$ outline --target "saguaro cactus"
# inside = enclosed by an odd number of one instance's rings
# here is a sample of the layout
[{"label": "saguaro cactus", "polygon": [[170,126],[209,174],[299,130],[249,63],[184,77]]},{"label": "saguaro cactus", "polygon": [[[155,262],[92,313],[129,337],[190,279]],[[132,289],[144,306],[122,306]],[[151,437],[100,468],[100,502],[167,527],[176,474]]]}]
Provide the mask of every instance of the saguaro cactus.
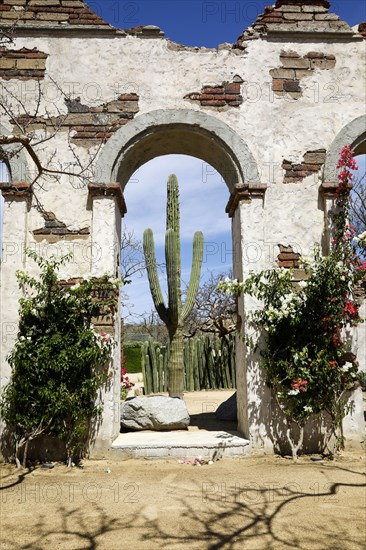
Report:
[{"label": "saguaro cactus", "polygon": [[191,273],[187,295],[184,305],[182,303],[181,278],[179,191],[176,175],[170,175],[167,184],[167,211],[165,245],[165,252],[168,288],[168,307],[165,305],[159,282],[156,261],[153,233],[151,229],[145,229],[143,237],[143,246],[150,288],[155,307],[160,317],[167,327],[170,341],[170,351],[168,365],[168,391],[170,396],[182,398],[184,389],[183,332],[183,325],[184,321],[191,311],[194,304],[199,284],[204,242],[203,234],[199,231],[195,233],[193,241],[193,253]]}]

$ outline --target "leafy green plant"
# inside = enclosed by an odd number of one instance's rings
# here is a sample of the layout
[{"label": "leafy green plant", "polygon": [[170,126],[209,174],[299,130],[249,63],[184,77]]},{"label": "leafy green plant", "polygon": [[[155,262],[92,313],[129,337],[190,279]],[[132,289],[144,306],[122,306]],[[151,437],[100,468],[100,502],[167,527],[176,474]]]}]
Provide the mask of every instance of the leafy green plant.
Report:
[{"label": "leafy green plant", "polygon": [[[266,372],[267,380],[288,422],[287,436],[295,459],[303,443],[304,425],[310,415],[327,411],[331,420],[331,426],[325,445],[331,455],[343,444],[342,421],[348,410],[346,392],[357,384],[359,377],[357,359],[350,349],[351,343],[346,340],[344,329],[361,322],[353,291],[357,282],[364,274],[364,264],[357,253],[357,249],[363,241],[358,239],[356,248],[352,229],[348,224],[349,195],[352,176],[350,170],[356,167],[350,147],[344,147],[338,167],[342,169],[339,175],[339,186],[337,190],[336,210],[333,215],[334,231],[333,246],[329,256],[321,257],[319,249],[315,250],[313,260],[304,264],[306,279],[297,284],[293,283],[293,272],[282,268],[270,269],[257,274],[252,274],[244,283],[227,279],[220,284],[221,289],[233,294],[246,293],[262,301],[262,307],[252,313],[250,321],[256,329],[264,329],[266,337],[266,347],[261,351],[262,365]],[[291,438],[290,423],[296,423],[301,430],[297,444]],[[335,436],[336,445],[330,449],[329,444],[331,436]]]},{"label": "leafy green plant", "polygon": [[[32,251],[27,251],[27,255],[37,263],[40,269],[39,279],[18,271],[17,277],[24,296],[20,301],[20,318],[17,339],[8,359],[12,369],[11,380],[2,393],[0,404],[0,411],[15,440],[15,455],[18,468],[23,451],[23,466],[26,462],[29,441],[45,434],[57,437],[65,442],[69,465],[80,458],[85,451],[92,423],[101,412],[101,407],[95,404],[97,389],[109,382],[113,374],[109,365],[112,350],[115,344],[112,337],[104,333],[98,334],[92,326],[92,319],[108,308],[114,308],[117,296],[117,283],[106,276],[100,279],[85,280],[69,288],[59,281],[57,273],[60,266],[69,260],[70,256],[47,260]],[[103,295],[104,299],[96,298],[96,294]]]}]

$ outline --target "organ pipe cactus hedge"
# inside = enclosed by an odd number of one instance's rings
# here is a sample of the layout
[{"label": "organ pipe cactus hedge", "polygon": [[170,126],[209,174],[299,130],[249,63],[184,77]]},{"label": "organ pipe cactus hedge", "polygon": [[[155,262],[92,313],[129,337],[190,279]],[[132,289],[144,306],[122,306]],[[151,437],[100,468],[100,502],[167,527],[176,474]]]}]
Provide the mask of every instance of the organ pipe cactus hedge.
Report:
[{"label": "organ pipe cactus hedge", "polygon": [[167,213],[165,243],[165,252],[168,288],[168,306],[165,305],[159,282],[156,261],[153,234],[152,229],[145,229],[143,237],[143,246],[150,288],[155,307],[160,317],[167,327],[169,333],[170,347],[168,366],[168,392],[171,397],[183,398],[184,384],[183,339],[183,324],[193,307],[199,285],[204,240],[202,232],[196,232],[193,241],[193,253],[191,275],[186,300],[182,305],[181,276],[180,241],[179,189],[176,175],[170,175],[167,184]]}]

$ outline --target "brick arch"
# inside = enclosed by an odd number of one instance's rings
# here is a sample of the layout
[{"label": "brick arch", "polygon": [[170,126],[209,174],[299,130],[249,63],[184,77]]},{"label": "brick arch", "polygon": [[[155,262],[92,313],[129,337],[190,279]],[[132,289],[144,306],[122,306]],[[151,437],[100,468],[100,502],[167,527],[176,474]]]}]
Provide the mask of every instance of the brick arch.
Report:
[{"label": "brick arch", "polygon": [[349,145],[355,150],[357,154],[362,154],[366,153],[366,114],[355,119],[342,128],[332,143],[327,153],[324,167],[323,180],[325,184],[333,184],[335,187],[338,186],[337,171],[336,167],[341,149],[345,145]]},{"label": "brick arch", "polygon": [[117,131],[104,147],[98,159],[96,169],[96,177],[102,182],[117,182],[124,188],[132,174],[142,165],[155,157],[168,154],[185,154],[202,159],[214,167],[223,177],[231,193],[237,187],[244,185],[255,188],[260,182],[260,178],[257,164],[247,144],[226,124],[220,120],[210,115],[192,110],[170,110],[153,111],[139,116]]}]

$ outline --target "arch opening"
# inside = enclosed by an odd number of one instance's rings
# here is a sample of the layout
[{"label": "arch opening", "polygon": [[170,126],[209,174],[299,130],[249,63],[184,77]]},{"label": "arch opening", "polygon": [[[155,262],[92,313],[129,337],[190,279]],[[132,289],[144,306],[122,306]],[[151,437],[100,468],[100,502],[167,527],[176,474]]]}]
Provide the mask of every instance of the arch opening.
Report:
[{"label": "arch opening", "polygon": [[[212,274],[216,276],[220,273],[228,273],[233,268],[231,224],[225,212],[225,207],[229,197],[229,192],[221,175],[210,165],[196,156],[176,155],[160,155],[142,165],[131,177],[125,189],[125,195],[128,211],[122,223],[122,248],[121,252],[122,272],[126,271],[124,261],[131,259],[137,264],[142,261],[141,246],[143,231],[149,227],[153,230],[158,262],[162,267],[165,261],[166,197],[166,185],[169,174],[176,173],[180,190],[180,201],[182,277],[182,289],[188,283],[191,269],[192,243],[194,232],[200,230],[204,233],[205,241],[200,283],[206,282]],[[132,284],[124,288],[128,303],[124,305],[123,316],[127,315],[132,322],[137,322],[142,313],[150,313],[154,308],[146,276],[138,272],[132,278]],[[161,268],[159,275],[162,286],[166,290],[164,279],[165,269]],[[131,233],[133,237],[132,250],[129,244]],[[136,243],[140,243],[140,248],[136,247]]]}]

